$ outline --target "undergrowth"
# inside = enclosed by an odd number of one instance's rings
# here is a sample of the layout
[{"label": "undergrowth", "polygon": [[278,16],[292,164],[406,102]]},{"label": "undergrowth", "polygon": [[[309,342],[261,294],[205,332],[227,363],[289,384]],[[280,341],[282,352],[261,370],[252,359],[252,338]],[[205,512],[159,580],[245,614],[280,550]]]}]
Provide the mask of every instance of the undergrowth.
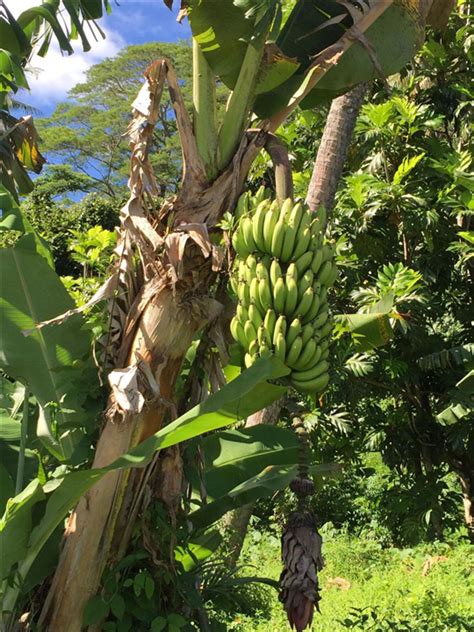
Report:
[{"label": "undergrowth", "polygon": [[[312,629],[316,632],[333,632],[348,630],[386,632],[462,632],[474,629],[474,551],[472,546],[461,540],[448,543],[423,544],[412,548],[383,548],[377,541],[359,539],[326,529],[324,550],[326,566],[321,575],[322,592],[321,614],[316,613]],[[275,591],[267,590],[262,597],[262,603],[253,614],[234,614],[225,620],[227,630],[242,632],[285,632],[289,627]],[[259,568],[259,574],[277,579],[280,571],[278,538],[273,535],[252,530],[247,538],[241,561]]]}]

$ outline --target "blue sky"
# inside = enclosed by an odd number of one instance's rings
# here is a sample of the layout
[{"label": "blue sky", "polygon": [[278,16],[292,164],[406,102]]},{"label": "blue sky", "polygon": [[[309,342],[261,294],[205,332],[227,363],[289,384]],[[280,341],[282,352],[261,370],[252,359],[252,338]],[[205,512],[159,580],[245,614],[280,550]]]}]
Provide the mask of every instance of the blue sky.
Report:
[{"label": "blue sky", "polygon": [[[57,103],[66,98],[68,90],[83,79],[86,71],[90,66],[117,53],[121,48],[127,45],[155,41],[163,41],[170,42],[189,37],[190,33],[188,25],[185,21],[181,25],[176,22],[177,8],[172,12],[164,5],[163,0],[118,0],[118,5],[112,0],[112,13],[98,22],[106,34],[106,39],[95,42],[93,37],[89,38],[93,49],[87,53],[83,53],[79,42],[73,42],[75,53],[71,56],[62,56],[56,44],[52,46],[45,58],[34,58],[31,63],[35,73],[28,76],[31,91],[17,97],[38,109],[43,116],[51,113]],[[16,17],[25,9],[40,4],[42,0],[5,0],[8,7]]]}]

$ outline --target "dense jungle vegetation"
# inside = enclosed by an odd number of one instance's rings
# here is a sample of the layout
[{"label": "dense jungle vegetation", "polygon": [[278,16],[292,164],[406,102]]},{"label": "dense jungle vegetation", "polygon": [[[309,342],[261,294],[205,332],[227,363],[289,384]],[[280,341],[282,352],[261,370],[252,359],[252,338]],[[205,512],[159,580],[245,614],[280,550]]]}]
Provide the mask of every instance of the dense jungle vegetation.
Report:
[{"label": "dense jungle vegetation", "polygon": [[[472,61],[474,34],[469,7],[460,1],[443,30],[429,28],[418,55],[394,75],[368,81],[332,210],[328,209],[326,241],[332,244],[339,274],[327,297],[332,314],[358,315],[365,324],[351,329],[343,318],[334,318],[328,385],[318,397],[286,388],[275,425],[247,426],[242,415],[228,428],[205,421],[231,404],[219,402],[196,418],[202,433],[181,434],[161,458],[172,470],[147,469],[152,484],[143,488],[136,523],[119,522],[129,539],[108,563],[97,591],[87,600],[82,621],[91,630],[212,630],[259,631],[288,629],[287,617],[277,596],[281,566],[280,538],[297,498],[289,486],[302,450],[292,426],[295,415],[304,419],[308,466],[316,488],[308,502],[323,540],[324,569],[320,574],[321,600],[311,630],[460,632],[474,629],[474,446],[473,233],[472,116]],[[58,561],[64,521],[60,517],[36,552],[34,536],[54,511],[71,509],[90,485],[82,475],[89,473],[107,404],[107,346],[115,329],[103,303],[93,304],[63,323],[43,327],[37,347],[17,332],[87,303],[107,279],[121,243],[120,214],[129,195],[130,145],[124,134],[145,67],[163,57],[170,59],[181,84],[184,108],[193,111],[193,49],[188,41],[129,46],[89,69],[84,83],[76,85],[48,118],[34,117],[42,152],[49,160],[29,191],[13,200],[11,186],[2,186],[0,226],[4,303],[17,306],[3,316],[0,407],[0,514],[6,509],[3,524],[5,613],[29,613],[23,628],[35,630]],[[243,355],[229,335],[207,328],[193,334],[168,405],[169,422],[183,415],[238,374]],[[316,107],[294,110],[276,132],[289,151],[295,199],[305,199],[331,102],[322,100]],[[147,145],[156,181],[156,209],[180,191],[183,156],[172,99],[164,92]],[[254,195],[278,187],[270,153],[260,152],[249,171],[246,188]],[[228,208],[209,241],[229,246],[237,221]],[[215,284],[214,297],[231,296],[229,314],[237,301],[228,285],[229,270]],[[229,87],[224,79],[216,84],[216,116],[223,115]],[[77,475],[55,505],[46,503],[46,496],[65,489],[59,483],[68,472]],[[174,487],[176,453],[183,459],[177,489],[167,497],[160,489]],[[138,447],[126,466],[147,464],[152,458]],[[226,335],[227,367],[219,354]],[[52,369],[54,354],[61,358],[62,370]],[[253,372],[246,393],[261,378]],[[52,278],[46,295],[39,283]],[[32,563],[21,569],[33,549]],[[374,324],[371,313],[384,316]],[[5,630],[14,629],[6,616]]]}]

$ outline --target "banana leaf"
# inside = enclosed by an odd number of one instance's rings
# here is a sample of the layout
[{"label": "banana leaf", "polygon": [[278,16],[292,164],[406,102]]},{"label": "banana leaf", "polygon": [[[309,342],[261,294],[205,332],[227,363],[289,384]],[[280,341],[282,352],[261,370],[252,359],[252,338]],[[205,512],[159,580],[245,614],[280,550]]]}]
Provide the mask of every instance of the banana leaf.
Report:
[{"label": "banana leaf", "polygon": [[[260,360],[216,393],[104,468],[69,473],[63,478],[50,481],[41,487],[37,480],[33,499],[40,492],[49,496],[44,515],[39,523],[29,535],[29,539],[22,537],[21,542],[15,550],[15,561],[9,564],[3,563],[1,578],[9,576],[15,563],[20,560],[17,571],[21,577],[25,577],[48,539],[85,492],[109,472],[114,470],[146,466],[157,451],[231,424],[248,416],[277,400],[286,392],[286,388],[269,382],[287,375],[290,370],[273,357]],[[25,512],[29,505],[21,495],[8,501],[6,512],[0,522],[0,551],[9,547],[19,525],[18,520],[23,518],[13,511],[21,500]],[[3,599],[3,610],[12,611],[20,590],[17,585],[13,587],[7,586]]]},{"label": "banana leaf", "polygon": [[81,404],[85,396],[81,391],[82,375],[85,367],[83,359],[89,357],[90,335],[82,329],[82,317],[75,316],[62,324],[37,330],[29,336],[24,335],[23,331],[35,328],[35,324],[64,312],[75,305],[58,277],[42,256],[35,251],[33,235],[26,235],[13,248],[1,249],[0,254],[0,267],[2,271],[2,289],[0,297],[0,368],[11,377],[28,385],[42,409],[38,435],[53,454],[61,460],[70,458],[83,433],[80,427],[85,423],[85,414]]}]

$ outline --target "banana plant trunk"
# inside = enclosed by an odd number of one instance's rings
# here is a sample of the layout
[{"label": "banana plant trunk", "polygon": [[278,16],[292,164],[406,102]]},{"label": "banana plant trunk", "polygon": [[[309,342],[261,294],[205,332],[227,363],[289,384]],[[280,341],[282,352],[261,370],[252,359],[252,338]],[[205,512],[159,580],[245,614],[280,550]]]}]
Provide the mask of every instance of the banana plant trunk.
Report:
[{"label": "banana plant trunk", "polygon": [[[114,357],[116,369],[109,378],[112,388],[101,434],[96,449],[93,468],[108,465],[126,451],[157,431],[176,416],[175,387],[184,356],[197,332],[218,317],[223,306],[214,298],[211,289],[224,258],[222,252],[211,244],[209,233],[226,210],[234,207],[250,167],[261,146],[261,134],[244,135],[230,163],[212,182],[208,181],[175,77],[169,62],[165,60],[152,65],[147,72],[147,81],[134,104],[134,117],[130,126],[131,156],[130,199],[122,210],[121,235],[115,272],[120,299],[111,300],[111,323],[122,319],[118,337],[119,345]],[[69,518],[59,563],[40,617],[40,625],[53,632],[79,632],[83,627],[83,611],[88,600],[97,593],[104,568],[121,555],[126,547],[147,473],[145,469],[124,473],[109,473],[85,495]],[[157,212],[153,207],[153,194],[157,193],[152,169],[148,160],[149,140],[157,119],[157,109],[166,80],[175,109],[183,152],[183,180],[180,192],[174,199],[167,200]],[[173,471],[167,473],[180,479],[180,456],[177,450]]]}]

